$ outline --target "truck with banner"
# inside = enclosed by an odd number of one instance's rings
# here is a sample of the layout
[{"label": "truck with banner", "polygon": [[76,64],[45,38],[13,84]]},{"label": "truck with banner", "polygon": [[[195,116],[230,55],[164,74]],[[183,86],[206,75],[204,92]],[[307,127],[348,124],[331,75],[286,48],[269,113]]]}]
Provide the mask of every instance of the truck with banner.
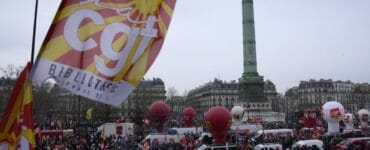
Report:
[{"label": "truck with banner", "polygon": [[106,137],[111,135],[120,136],[124,136],[133,135],[134,127],[134,123],[105,123],[98,127],[97,132],[99,132],[102,134],[100,135],[106,136]]}]

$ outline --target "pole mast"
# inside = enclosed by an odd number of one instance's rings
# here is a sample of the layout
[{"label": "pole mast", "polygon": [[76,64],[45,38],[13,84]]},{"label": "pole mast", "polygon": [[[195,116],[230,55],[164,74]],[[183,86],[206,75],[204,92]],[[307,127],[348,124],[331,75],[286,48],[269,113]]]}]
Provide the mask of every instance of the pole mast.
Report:
[{"label": "pole mast", "polygon": [[31,65],[33,65],[34,61],[35,44],[36,38],[36,34],[37,20],[38,4],[38,0],[36,0],[35,5],[34,19],[33,30],[32,44],[31,53]]}]

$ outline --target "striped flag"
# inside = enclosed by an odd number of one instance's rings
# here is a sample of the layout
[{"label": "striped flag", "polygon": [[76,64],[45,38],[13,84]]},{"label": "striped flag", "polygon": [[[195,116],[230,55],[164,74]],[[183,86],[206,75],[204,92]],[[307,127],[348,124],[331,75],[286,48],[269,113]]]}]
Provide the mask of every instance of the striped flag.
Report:
[{"label": "striped flag", "polygon": [[32,72],[31,80],[38,84],[50,78],[52,78],[62,87],[82,96],[104,103],[117,106],[123,102],[139,83],[152,64],[159,53],[169,26],[176,0],[67,0],[63,0],[55,17],[39,53],[38,58]]},{"label": "striped flag", "polygon": [[29,62],[21,73],[16,82],[13,89],[5,111],[1,119],[0,126],[0,149],[5,149],[6,146],[9,149],[32,149],[35,145],[34,135],[33,131],[32,110],[32,85],[30,81],[28,81],[28,77],[31,66]]}]

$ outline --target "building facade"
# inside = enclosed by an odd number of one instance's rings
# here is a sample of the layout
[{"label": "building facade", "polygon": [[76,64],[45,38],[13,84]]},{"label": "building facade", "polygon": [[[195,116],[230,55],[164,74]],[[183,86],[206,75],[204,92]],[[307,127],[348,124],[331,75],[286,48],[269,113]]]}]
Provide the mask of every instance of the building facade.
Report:
[{"label": "building facade", "polygon": [[[239,93],[239,84],[235,81],[226,82],[219,79],[214,79],[214,81],[209,82],[192,90],[190,90],[186,98],[186,102],[187,106],[193,107],[197,112],[197,120],[203,120],[203,114],[210,108],[216,106],[224,106],[230,110],[234,105],[238,105]],[[264,84],[264,91],[265,97],[269,103],[273,102],[278,105],[277,99],[277,94],[275,86],[271,81],[267,80]]]},{"label": "building facade", "polygon": [[171,119],[180,120],[182,120],[183,119],[182,112],[184,109],[185,108],[187,107],[186,103],[185,98],[184,96],[173,96],[169,98],[166,101],[166,102],[171,108]]},{"label": "building facade", "polygon": [[353,109],[355,104],[354,102],[353,104],[354,96],[353,98],[354,92],[354,86],[355,84],[349,81],[344,81],[346,82],[340,81],[335,81],[334,83],[333,81],[334,91],[334,100],[338,101],[342,103],[345,109],[351,112],[356,109]]},{"label": "building facade", "polygon": [[66,122],[86,122],[90,121],[86,117],[86,112],[89,108],[93,108],[92,118],[95,121],[101,122],[113,120],[114,117],[119,116],[119,110],[115,110],[111,106],[82,97],[68,91],[56,85],[52,85],[43,85],[40,87],[35,88],[33,105],[34,111],[34,117],[37,122],[43,122],[47,121],[60,120]]},{"label": "building facade", "polygon": [[279,112],[281,109],[281,105],[282,99],[279,99],[278,94],[276,90],[276,86],[269,80],[266,80],[264,83],[264,94],[269,104],[271,104],[271,109],[276,112]]},{"label": "building facade", "polygon": [[205,84],[192,90],[190,90],[186,98],[186,102],[187,106],[191,106],[192,107],[196,110],[197,114],[196,119],[198,120],[202,120],[203,118],[203,114],[210,108],[214,106],[223,106],[229,109],[231,109],[236,102],[238,98],[238,84],[236,81],[226,82],[219,79],[214,79],[214,81]]},{"label": "building facade", "polygon": [[122,115],[127,118],[134,115],[132,114],[135,109],[143,109],[145,113],[146,112],[151,104],[156,101],[161,100],[165,101],[166,99],[166,94],[165,85],[162,79],[158,78],[155,78],[151,79],[143,79],[134,91],[133,91],[122,105]]},{"label": "building facade", "polygon": [[365,109],[370,110],[370,84],[368,83],[363,83],[359,84],[355,84],[354,86],[353,97],[353,101],[350,106],[350,109],[351,107],[353,113],[357,114],[357,112],[361,109]]},{"label": "building facade", "polygon": [[143,112],[141,112],[144,116],[147,110],[147,109],[154,101],[161,100],[165,100],[166,97],[165,94],[166,93],[164,83],[160,78],[154,78],[150,80],[142,80],[135,91],[131,93],[127,99],[122,103],[122,107],[115,107],[88,99],[83,97],[72,93],[55,85],[53,87],[43,86],[38,87],[34,88],[34,116],[35,120],[42,122],[48,120],[58,120],[69,121],[71,120],[76,121],[83,122],[90,121],[86,119],[86,112],[89,108],[93,109],[92,117],[94,121],[103,122],[110,122],[114,121],[118,119],[126,118],[130,118],[135,115],[134,110],[138,108]]},{"label": "building facade", "polygon": [[299,111],[298,105],[299,103],[298,98],[299,100],[299,87],[296,86],[289,89],[285,92],[284,99],[286,108],[284,109],[287,117],[287,121],[290,122],[297,122],[298,118],[297,119],[298,115],[296,113],[300,112]]},{"label": "building facade", "polygon": [[298,96],[298,110],[313,109],[314,109],[319,111],[322,105],[323,104],[328,101],[331,101],[335,100],[334,85],[332,80],[328,80],[320,79],[322,80],[317,80],[301,81],[299,85]]},{"label": "building facade", "polygon": [[357,113],[358,109],[365,108],[369,109],[370,97],[370,87],[368,83],[360,84],[355,84],[349,81],[338,81],[319,79],[321,80],[314,80],[312,79],[307,81],[301,81],[298,87],[294,87],[286,91],[284,98],[288,105],[287,114],[292,117],[291,114],[294,117],[306,109],[311,109],[315,110],[320,111],[321,107],[325,102],[330,101],[337,101],[341,103],[347,111],[353,113]]}]

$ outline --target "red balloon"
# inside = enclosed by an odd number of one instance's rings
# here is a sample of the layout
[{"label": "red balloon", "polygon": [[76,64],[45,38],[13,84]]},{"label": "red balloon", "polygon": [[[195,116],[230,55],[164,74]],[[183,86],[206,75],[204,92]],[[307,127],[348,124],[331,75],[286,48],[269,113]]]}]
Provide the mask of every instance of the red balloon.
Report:
[{"label": "red balloon", "polygon": [[149,111],[148,113],[151,124],[159,131],[157,132],[162,132],[163,130],[163,124],[167,121],[168,121],[170,114],[170,107],[163,101],[156,101],[149,107]]},{"label": "red balloon", "polygon": [[186,107],[182,112],[183,117],[184,115],[185,122],[185,126],[187,127],[191,127],[193,124],[193,117],[194,117],[196,113],[193,107]]},{"label": "red balloon", "polygon": [[231,124],[232,118],[232,116],[229,110],[224,107],[218,106],[214,107],[213,107],[207,111],[204,117],[206,124],[207,128],[210,130],[215,141],[215,144],[225,144],[225,142],[226,136]]}]

